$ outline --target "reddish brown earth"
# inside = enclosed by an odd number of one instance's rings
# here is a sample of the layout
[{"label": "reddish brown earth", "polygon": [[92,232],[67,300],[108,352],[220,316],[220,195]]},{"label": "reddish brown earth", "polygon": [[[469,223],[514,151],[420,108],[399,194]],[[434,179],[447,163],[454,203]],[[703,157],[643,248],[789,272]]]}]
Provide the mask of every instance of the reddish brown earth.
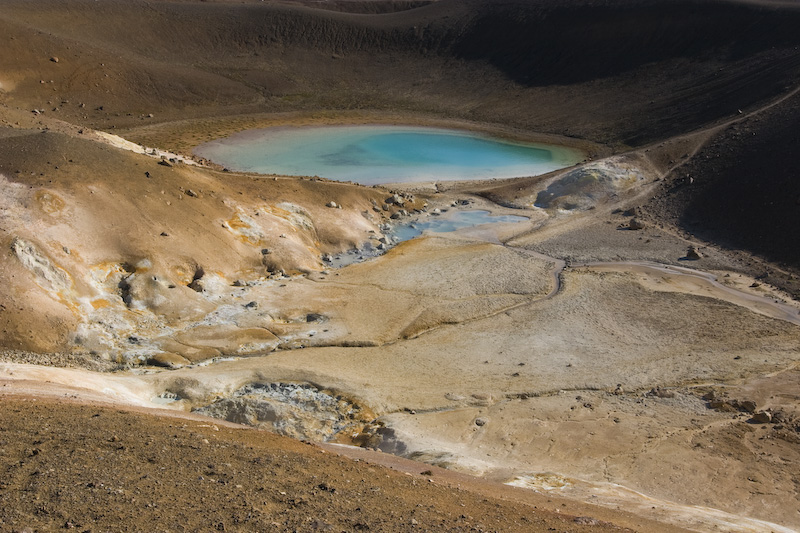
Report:
[{"label": "reddish brown earth", "polygon": [[[2,396],[0,443],[1,496],[0,531],[52,531],[72,528],[81,531],[498,531],[628,531],[601,519],[614,519],[668,532],[664,527],[620,514],[550,499],[527,491],[481,483],[431,466],[361,454],[361,459],[347,459],[313,445],[200,417],[175,418],[172,413],[151,414],[118,407],[84,404],[69,398]],[[595,511],[594,518],[574,513]]]}]

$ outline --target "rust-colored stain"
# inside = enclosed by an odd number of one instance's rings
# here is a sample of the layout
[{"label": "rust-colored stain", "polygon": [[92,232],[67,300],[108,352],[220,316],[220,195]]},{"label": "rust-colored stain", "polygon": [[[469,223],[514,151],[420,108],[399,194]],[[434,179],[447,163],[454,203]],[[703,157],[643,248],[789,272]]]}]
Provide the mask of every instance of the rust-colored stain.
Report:
[{"label": "rust-colored stain", "polygon": [[235,233],[237,238],[245,244],[254,245],[260,244],[263,240],[263,236],[261,234],[261,229],[256,226],[241,219],[240,215],[238,214],[226,221],[226,224],[231,231]]},{"label": "rust-colored stain", "polygon": [[61,197],[47,190],[40,190],[35,193],[35,198],[40,208],[46,213],[52,215],[57,213],[64,209],[65,203]]},{"label": "rust-colored stain", "polygon": [[96,299],[91,302],[91,304],[95,310],[96,309],[106,308],[110,306],[110,302],[108,300],[104,299]]}]

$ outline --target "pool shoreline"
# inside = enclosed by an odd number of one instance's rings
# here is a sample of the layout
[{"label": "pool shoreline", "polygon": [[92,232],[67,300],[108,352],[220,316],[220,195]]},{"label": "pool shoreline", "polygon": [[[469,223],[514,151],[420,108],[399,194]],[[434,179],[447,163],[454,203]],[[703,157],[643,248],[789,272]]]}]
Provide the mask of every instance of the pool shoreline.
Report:
[{"label": "pool shoreline", "polygon": [[239,131],[195,147],[194,154],[233,171],[271,176],[316,177],[336,181],[360,183],[367,186],[438,181],[479,181],[537,176],[585,162],[589,156],[584,150],[559,144],[516,140],[468,130],[427,126],[371,124],[334,125],[324,124],[313,126],[285,125]]},{"label": "pool shoreline", "polygon": [[474,121],[423,114],[364,110],[351,111],[341,110],[317,112],[300,111],[252,114],[236,114],[204,119],[189,119],[152,124],[120,131],[117,133],[142,144],[168,148],[177,153],[193,154],[195,149],[202,144],[246,130],[293,126],[358,125],[392,125],[428,127],[454,129],[483,134],[513,142],[553,144],[579,150],[586,153],[588,159],[596,159],[624,151],[628,147],[614,147],[587,139],[566,136],[555,133],[540,132],[497,123]]}]

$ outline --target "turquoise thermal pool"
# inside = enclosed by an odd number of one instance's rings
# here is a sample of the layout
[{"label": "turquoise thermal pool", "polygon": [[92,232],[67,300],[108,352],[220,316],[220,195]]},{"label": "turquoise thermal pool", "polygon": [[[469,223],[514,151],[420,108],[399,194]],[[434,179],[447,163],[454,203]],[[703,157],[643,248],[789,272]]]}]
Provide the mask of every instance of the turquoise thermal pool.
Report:
[{"label": "turquoise thermal pool", "polygon": [[585,158],[579,150],[553,145],[516,143],[462,131],[433,128],[376,125],[363,126],[282,127],[245,131],[201,145],[194,150],[196,154],[236,171],[295,176],[315,176],[342,181],[351,181],[367,185],[390,183],[501,178],[538,175],[579,163]]}]

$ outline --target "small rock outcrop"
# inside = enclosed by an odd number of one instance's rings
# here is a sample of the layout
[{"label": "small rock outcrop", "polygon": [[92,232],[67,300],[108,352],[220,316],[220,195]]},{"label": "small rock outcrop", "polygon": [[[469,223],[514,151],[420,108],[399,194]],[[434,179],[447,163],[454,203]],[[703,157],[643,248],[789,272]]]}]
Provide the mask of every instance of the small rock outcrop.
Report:
[{"label": "small rock outcrop", "polygon": [[693,260],[698,260],[702,258],[703,256],[696,247],[692,246],[690,246],[687,251],[686,255],[686,259]]},{"label": "small rock outcrop", "polygon": [[771,423],[773,418],[772,415],[769,411],[760,411],[753,414],[752,419],[751,417],[750,422],[760,424]]}]

